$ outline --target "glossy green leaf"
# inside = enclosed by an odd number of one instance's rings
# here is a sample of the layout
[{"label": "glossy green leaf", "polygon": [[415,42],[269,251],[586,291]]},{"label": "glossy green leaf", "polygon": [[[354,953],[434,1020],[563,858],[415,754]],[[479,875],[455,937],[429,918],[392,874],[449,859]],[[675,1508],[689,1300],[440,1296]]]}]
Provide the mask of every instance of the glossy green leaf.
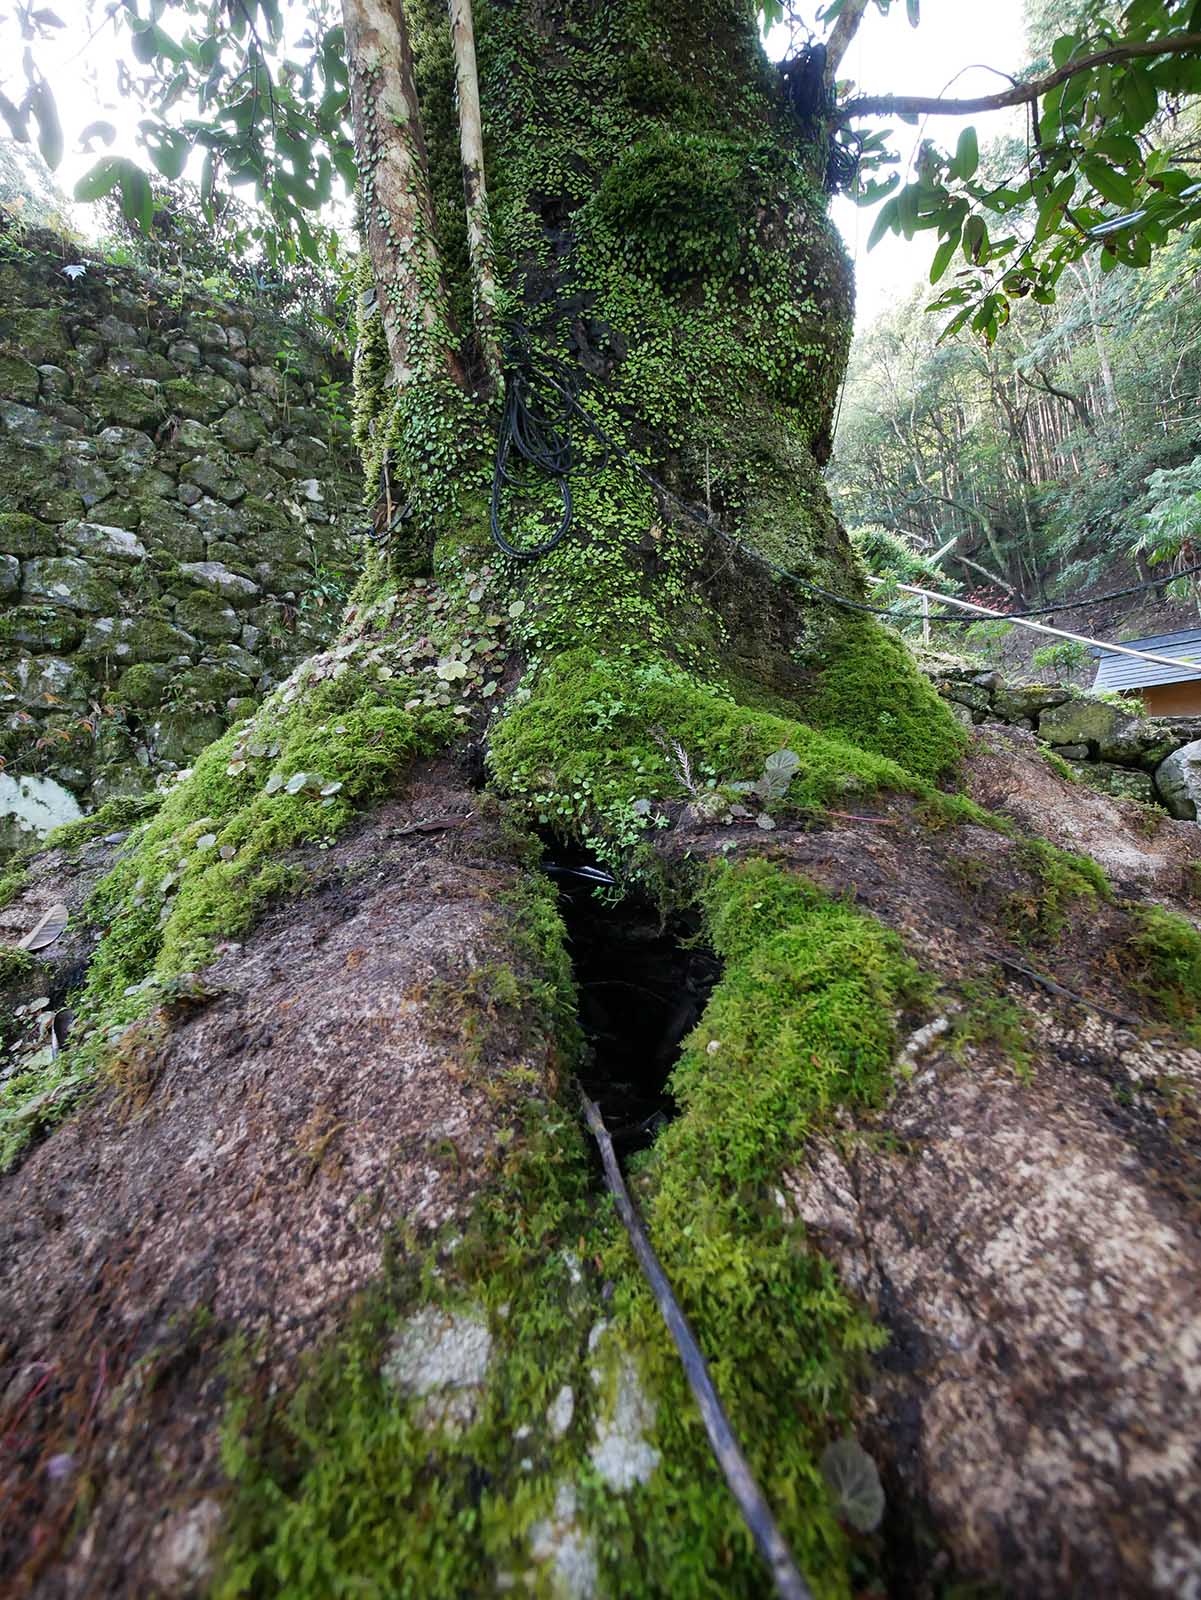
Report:
[{"label": "glossy green leaf", "polygon": [[963,129],[959,137],[954,164],[954,176],[961,181],[967,181],[973,177],[979,165],[979,151],[975,127],[969,126]]},{"label": "glossy green leaf", "polygon": [[48,167],[53,170],[59,166],[63,153],[63,133],[54,96],[47,82],[43,79],[35,85],[31,95],[31,109],[38,128],[38,144],[39,150]]}]

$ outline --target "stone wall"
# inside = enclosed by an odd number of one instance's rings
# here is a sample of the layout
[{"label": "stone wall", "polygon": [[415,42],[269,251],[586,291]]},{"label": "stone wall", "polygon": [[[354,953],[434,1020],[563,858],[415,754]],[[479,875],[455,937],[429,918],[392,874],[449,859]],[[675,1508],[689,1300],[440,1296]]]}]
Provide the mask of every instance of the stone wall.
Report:
[{"label": "stone wall", "polygon": [[[1086,782],[1105,793],[1163,806],[1177,817],[1196,820],[1201,799],[1201,718],[1142,718],[1121,706],[1060,686],[1011,684],[992,671],[972,673],[950,668],[931,673],[935,686],[968,725],[995,722],[1031,729]],[[1199,764],[1195,788],[1190,775],[1193,761]]]},{"label": "stone wall", "polygon": [[0,849],[13,844],[32,820],[65,819],[110,797],[149,789],[159,773],[182,767],[335,627],[362,533],[359,468],[349,437],[350,375],[346,365],[302,327],[262,306],[183,296],[172,282],[96,260],[75,278],[62,268],[80,258],[51,234],[0,235],[0,753],[8,763],[0,783]]}]

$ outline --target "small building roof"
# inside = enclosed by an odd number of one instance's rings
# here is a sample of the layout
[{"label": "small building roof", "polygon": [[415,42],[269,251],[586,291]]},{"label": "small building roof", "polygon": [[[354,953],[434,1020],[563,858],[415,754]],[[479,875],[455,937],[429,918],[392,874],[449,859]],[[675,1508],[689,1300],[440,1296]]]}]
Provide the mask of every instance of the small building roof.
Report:
[{"label": "small building roof", "polygon": [[1090,653],[1099,661],[1093,689],[1123,691],[1171,683],[1201,679],[1201,627],[1168,634],[1118,641],[1134,649],[1146,650],[1173,658],[1182,658],[1180,669],[1114,653],[1101,646],[1093,646]]}]

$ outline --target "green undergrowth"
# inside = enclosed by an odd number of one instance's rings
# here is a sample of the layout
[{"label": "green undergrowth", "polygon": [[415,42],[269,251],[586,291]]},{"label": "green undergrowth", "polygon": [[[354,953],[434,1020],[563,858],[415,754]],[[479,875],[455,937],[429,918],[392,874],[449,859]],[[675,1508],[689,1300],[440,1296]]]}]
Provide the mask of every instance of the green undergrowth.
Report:
[{"label": "green undergrowth", "polygon": [[1127,950],[1134,963],[1133,987],[1156,1011],[1196,1045],[1201,1046],[1201,935],[1192,924],[1179,915],[1153,904],[1128,907],[1135,928],[1127,943]]},{"label": "green undergrowth", "polygon": [[890,760],[829,733],[737,703],[721,690],[701,684],[681,670],[663,662],[636,663],[598,659],[576,652],[562,658],[540,676],[529,700],[506,715],[491,738],[490,761],[499,785],[533,821],[582,840],[608,861],[644,843],[649,830],[666,824],[663,803],[698,799],[732,784],[757,779],[768,756],[787,748],[801,760],[778,810],[816,809],[882,790],[927,793],[928,784]]},{"label": "green undergrowth", "polygon": [[22,893],[28,880],[28,870],[23,859],[13,859],[0,870],[0,909],[5,908]]},{"label": "green undergrowth", "polygon": [[[327,844],[365,806],[387,794],[412,758],[430,753],[452,736],[453,717],[440,711],[405,711],[403,684],[389,684],[350,671],[312,684],[289,701],[276,694],[249,723],[231,729],[202,753],[190,774],[166,795],[156,813],[133,834],[121,858],[93,892],[85,909],[89,920],[104,932],[76,1001],[75,1043],[56,1060],[12,1077],[0,1090],[0,1170],[8,1166],[36,1129],[60,1118],[80,1088],[94,1077],[123,1028],[154,1008],[172,982],[210,960],[216,943],[246,930],[274,895],[300,887],[304,877],[286,858],[301,846]],[[65,841],[75,845],[88,835],[86,826]]]},{"label": "green undergrowth", "polygon": [[35,959],[28,951],[12,946],[0,946],[0,990],[33,974],[37,966]]},{"label": "green undergrowth", "polygon": [[1018,942],[1045,946],[1053,943],[1066,926],[1073,906],[1082,901],[1110,901],[1113,897],[1108,878],[1101,867],[1091,858],[1065,851],[1041,839],[1022,839],[1018,845],[1018,860],[1032,873],[1031,885],[1012,892],[1005,902],[1004,917],[1010,935]]},{"label": "green undergrowth", "polygon": [[951,1048],[957,1056],[975,1045],[992,1045],[1004,1055],[1021,1081],[1030,1081],[1033,1074],[1033,1053],[1030,1047],[1032,1034],[1031,1019],[1026,1009],[1006,993],[1000,972],[990,978],[964,980],[957,987],[961,1007],[952,1016],[950,1036]]},{"label": "green undergrowth", "polygon": [[[592,1567],[597,1592],[639,1598],[759,1597],[768,1580],[717,1466],[669,1337],[593,1168],[572,1107],[531,1096],[465,1229],[431,1244],[403,1236],[384,1279],[332,1345],[315,1357],[292,1398],[257,1406],[245,1372],[232,1385],[223,1456],[233,1490],[217,1599],[285,1593],[297,1600],[363,1592],[434,1599],[506,1589],[549,1596],[555,1591],[552,1547]],[[889,1093],[898,1014],[923,1003],[928,988],[892,933],[771,863],[711,868],[701,894],[707,936],[726,969],[672,1079],[681,1113],[639,1163],[635,1183],[650,1232],[706,1353],[725,1406],[815,1594],[841,1600],[871,1581],[878,1547],[842,1524],[817,1464],[825,1444],[847,1430],[856,1378],[883,1338],[810,1245],[780,1193],[782,1174],[843,1107],[879,1107]],[[381,1371],[397,1329],[431,1306],[488,1329],[492,1353],[473,1417],[456,1429],[421,1414],[426,1401],[400,1393]],[[599,1445],[634,1371],[635,1444],[651,1467],[618,1485],[605,1476]],[[535,919],[516,906],[530,955],[540,951],[553,989],[564,982],[563,932],[545,895]],[[571,1388],[571,1420],[557,1433],[548,1418],[565,1389]]]}]

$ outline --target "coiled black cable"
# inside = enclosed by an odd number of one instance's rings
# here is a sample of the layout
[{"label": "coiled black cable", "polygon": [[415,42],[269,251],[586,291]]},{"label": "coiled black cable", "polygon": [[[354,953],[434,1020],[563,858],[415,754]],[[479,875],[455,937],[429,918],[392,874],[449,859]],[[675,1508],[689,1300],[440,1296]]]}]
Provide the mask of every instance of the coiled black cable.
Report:
[{"label": "coiled black cable", "polygon": [[[579,403],[577,383],[563,364],[543,354],[537,364],[527,332],[518,324],[512,324],[508,341],[505,401],[495,459],[490,509],[490,533],[499,550],[513,559],[527,563],[549,553],[559,545],[572,525],[573,507],[569,475],[582,470],[573,446],[570,427],[574,416],[586,417]],[[503,531],[501,502],[507,486],[520,491],[528,486],[526,475],[510,470],[510,456],[513,451],[532,468],[558,481],[562,509],[559,526],[551,536],[531,544],[516,545]],[[601,470],[608,460],[607,447],[601,462],[586,469],[587,476]]]}]

